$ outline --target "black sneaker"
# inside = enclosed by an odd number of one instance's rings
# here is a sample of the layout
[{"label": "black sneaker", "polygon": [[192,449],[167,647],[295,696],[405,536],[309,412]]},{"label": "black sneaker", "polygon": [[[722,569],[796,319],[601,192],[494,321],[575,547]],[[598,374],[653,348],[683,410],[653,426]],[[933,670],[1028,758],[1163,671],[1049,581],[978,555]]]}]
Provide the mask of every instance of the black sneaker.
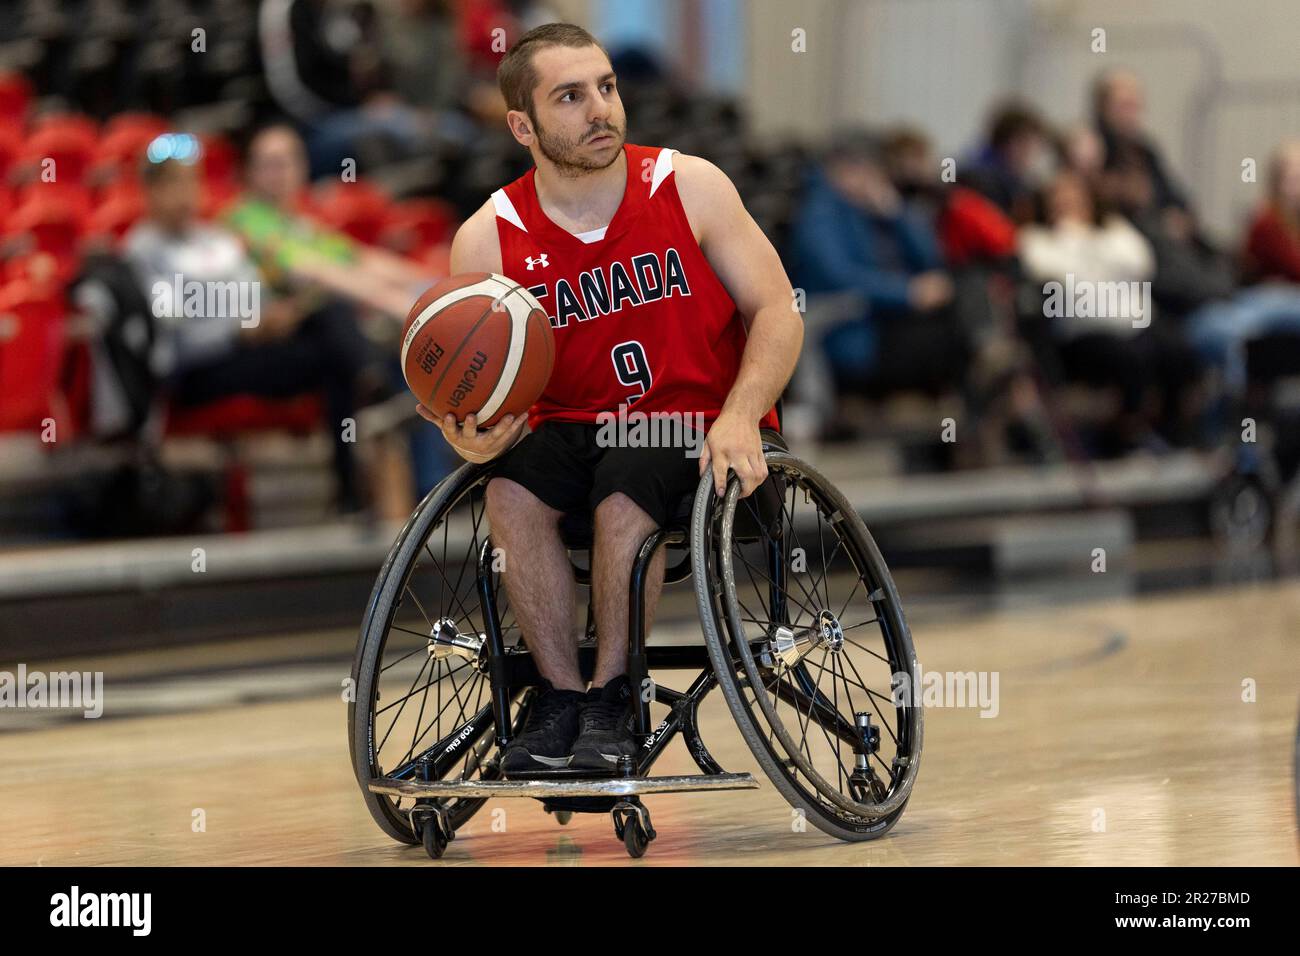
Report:
[{"label": "black sneaker", "polygon": [[535,700],[523,731],[504,751],[500,765],[502,772],[507,774],[562,768],[569,765],[572,751],[571,746],[578,733],[579,709],[586,696],[583,691],[559,690],[544,682],[543,688]]},{"label": "black sneaker", "polygon": [[623,674],[609,681],[603,688],[589,690],[581,707],[579,734],[573,744],[570,767],[593,770],[611,770],[616,768],[619,758],[625,755],[634,756],[638,747],[632,734],[631,687],[629,679]]}]

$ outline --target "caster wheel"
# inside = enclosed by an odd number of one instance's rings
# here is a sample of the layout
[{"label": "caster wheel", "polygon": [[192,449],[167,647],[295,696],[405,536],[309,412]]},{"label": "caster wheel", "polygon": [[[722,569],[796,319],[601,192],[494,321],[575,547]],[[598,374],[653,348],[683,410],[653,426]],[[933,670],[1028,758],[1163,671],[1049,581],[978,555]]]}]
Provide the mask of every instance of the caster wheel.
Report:
[{"label": "caster wheel", "polygon": [[638,803],[624,802],[615,806],[612,815],[616,836],[623,841],[629,855],[635,859],[643,856],[648,845],[656,836],[647,810]]},{"label": "caster wheel", "polygon": [[573,815],[572,811],[564,810],[554,811],[554,816],[557,823],[562,826],[567,825],[571,820]]},{"label": "caster wheel", "polygon": [[635,859],[643,857],[650,841],[650,837],[638,822],[630,821],[624,827],[623,840],[629,856]]},{"label": "caster wheel", "polygon": [[435,819],[430,819],[422,829],[422,841],[425,851],[431,859],[437,860],[443,856],[448,843],[441,827]]}]

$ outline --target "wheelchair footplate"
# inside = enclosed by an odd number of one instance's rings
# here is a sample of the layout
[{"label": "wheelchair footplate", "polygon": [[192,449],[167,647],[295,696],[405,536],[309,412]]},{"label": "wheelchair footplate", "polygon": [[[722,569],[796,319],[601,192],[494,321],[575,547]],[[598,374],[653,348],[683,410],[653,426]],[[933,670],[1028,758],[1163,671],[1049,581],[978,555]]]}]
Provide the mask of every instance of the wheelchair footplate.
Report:
[{"label": "wheelchair footplate", "polygon": [[503,797],[546,799],[550,798],[639,796],[650,793],[691,792],[749,789],[757,789],[759,785],[751,773],[692,774],[651,777],[596,777],[585,771],[560,774],[553,772],[503,780],[457,780],[423,781],[381,777],[368,782],[368,789],[374,793],[415,799],[456,797],[479,798]]}]

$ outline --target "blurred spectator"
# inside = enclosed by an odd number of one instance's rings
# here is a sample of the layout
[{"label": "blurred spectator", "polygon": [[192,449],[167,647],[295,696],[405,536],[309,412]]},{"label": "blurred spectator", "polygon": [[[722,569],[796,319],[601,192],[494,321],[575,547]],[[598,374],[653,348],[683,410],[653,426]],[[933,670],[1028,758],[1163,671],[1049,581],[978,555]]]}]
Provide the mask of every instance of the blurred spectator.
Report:
[{"label": "blurred spectator", "polygon": [[960,181],[986,196],[1019,224],[1033,219],[1033,202],[1035,194],[1051,173],[1051,155],[1048,127],[1033,109],[1022,104],[1012,102],[1002,105],[992,115],[986,143],[972,156],[959,165],[958,176]]},{"label": "blurred spectator", "polygon": [[[1142,447],[1160,451],[1166,444],[1155,431],[1156,421],[1179,420],[1188,394],[1201,375],[1195,353],[1180,340],[1159,330],[1149,311],[1139,314],[1140,285],[1155,273],[1155,257],[1149,243],[1124,217],[1102,210],[1080,175],[1068,170],[1058,173],[1046,192],[1043,223],[1022,229],[1019,253],[1027,276],[1039,283],[1062,283],[1067,297],[1082,289],[1092,293],[1090,306],[1082,297],[1054,313],[1050,330],[1064,379],[1119,389],[1120,401],[1112,441],[1093,449],[1099,454],[1112,454]],[[1110,312],[1105,287],[1113,283],[1132,283],[1129,308]]]},{"label": "blurred spectator", "polygon": [[[382,373],[372,361],[349,308],[337,303],[322,306],[289,296],[262,296],[256,268],[235,236],[219,226],[200,223],[201,181],[197,164],[170,159],[145,165],[144,178],[148,216],[129,231],[124,248],[149,297],[160,326],[160,370],[169,380],[171,399],[180,405],[198,405],[241,393],[281,399],[320,390],[324,397],[324,426],[332,438],[340,509],[358,511],[362,503],[352,443],[343,440],[342,420],[353,417],[358,403]],[[210,311],[211,290],[225,290],[224,302],[252,302],[255,315],[244,315],[229,307]],[[176,302],[170,293],[178,283],[202,283],[203,295]]]},{"label": "blurred spectator", "polygon": [[259,14],[259,33],[268,89],[277,105],[303,128],[307,139],[312,178],[339,173],[344,160],[405,158],[419,153],[429,134],[429,120],[396,95],[384,51],[379,17],[371,4],[362,2],[336,8],[324,0],[265,0]]},{"label": "blurred spectator", "polygon": [[[1101,211],[1080,175],[1063,170],[1050,182],[1045,197],[1044,222],[1028,226],[1021,230],[1020,253],[1027,275],[1036,280],[1064,280],[1069,273],[1079,282],[1147,281],[1154,272],[1154,257],[1149,245],[1137,230],[1121,217]],[[1067,338],[1100,328],[1122,335],[1134,331],[1132,316],[1085,315],[1069,316],[1063,329]]]},{"label": "blurred spectator", "polygon": [[[246,191],[240,202],[227,213],[227,222],[243,238],[270,287],[284,294],[291,293],[322,305],[333,296],[341,296],[386,315],[393,323],[382,337],[392,342],[412,303],[436,281],[434,276],[394,254],[369,246],[313,221],[306,213],[311,205],[306,192],[306,162],[302,141],[291,127],[282,124],[267,126],[254,135],[248,146],[245,169]],[[417,424],[409,433],[409,450],[416,495],[423,495],[452,468],[453,455],[436,431]],[[403,398],[405,387],[394,346],[385,365],[389,390],[409,415],[412,409]],[[386,488],[396,485],[393,465],[380,480]]]},{"label": "blurred spectator", "polygon": [[[1096,79],[1093,89],[1093,109],[1095,122],[1103,143],[1106,169],[1112,169],[1123,164],[1135,164],[1145,170],[1151,181],[1154,207],[1169,216],[1172,221],[1183,222],[1190,213],[1190,206],[1184,192],[1169,172],[1156,146],[1144,129],[1145,97],[1141,81],[1133,71],[1118,69],[1103,73]],[[1190,228],[1190,220],[1182,228]]]},{"label": "blurred spectator", "polygon": [[1273,157],[1268,179],[1269,195],[1251,224],[1244,249],[1244,270],[1248,281],[1276,280],[1300,284],[1300,140],[1290,140],[1279,146]]},{"label": "blurred spectator", "polygon": [[1163,317],[1178,320],[1207,302],[1229,296],[1235,287],[1235,277],[1227,259],[1196,232],[1182,228],[1181,213],[1171,214],[1158,206],[1155,185],[1148,167],[1131,156],[1111,164],[1102,174],[1100,182],[1102,194],[1112,207],[1124,215],[1142,234],[1151,246],[1155,257],[1155,272],[1152,282],[1152,296]]},{"label": "blurred spectator", "polygon": [[397,0],[383,9],[383,38],[386,57],[390,64],[395,92],[406,102],[414,106],[434,111],[450,110],[461,103],[465,70],[464,55],[459,44],[452,0]]},{"label": "blurred spectator", "polygon": [[1091,126],[1080,123],[1069,128],[1060,138],[1060,150],[1063,163],[1069,169],[1080,175],[1093,190],[1099,187],[1105,160],[1105,146],[1099,133]]},{"label": "blurred spectator", "polygon": [[241,236],[273,288],[315,288],[319,302],[322,290],[338,294],[403,321],[412,302],[435,281],[427,272],[393,254],[363,244],[343,234],[320,225],[305,214],[311,206],[307,194],[307,164],[302,140],[290,126],[275,123],[257,132],[248,145],[245,172],[245,196],[225,214],[227,223]]},{"label": "blurred spectator", "polygon": [[944,260],[952,267],[970,265],[1007,266],[1016,254],[1016,228],[1007,216],[992,202],[973,190],[961,185],[944,183],[928,137],[913,128],[899,127],[888,134],[883,145],[883,152],[890,179],[902,198],[929,219],[940,240]]},{"label": "blurred spectator", "polygon": [[[814,315],[815,299],[829,295],[857,302],[856,318],[832,330],[823,345],[839,378],[874,393],[916,388],[940,391],[959,381],[966,361],[965,341],[952,309],[953,283],[943,268],[937,241],[925,218],[900,195],[887,176],[880,141],[869,133],[845,133],[833,143],[821,165],[810,172],[807,190],[792,230],[791,272],[796,285],[808,295],[808,315]],[[817,337],[825,328],[809,329],[808,363],[825,362]],[[797,377],[807,377],[807,366]]]}]

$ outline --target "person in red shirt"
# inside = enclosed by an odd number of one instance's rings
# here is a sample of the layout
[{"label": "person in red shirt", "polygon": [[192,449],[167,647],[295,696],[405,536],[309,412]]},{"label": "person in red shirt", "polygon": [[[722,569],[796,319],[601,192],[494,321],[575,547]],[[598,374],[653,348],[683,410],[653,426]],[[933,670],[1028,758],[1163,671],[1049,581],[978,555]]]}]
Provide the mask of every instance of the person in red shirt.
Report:
[{"label": "person in red shirt", "polygon": [[[789,280],[772,245],[752,219],[727,175],[704,159],[625,142],[626,119],[608,54],[589,33],[572,24],[548,24],[526,33],[504,57],[497,72],[510,131],[532,156],[535,168],[494,194],[458,231],[451,250],[452,274],[483,271],[502,274],[527,287],[548,311],[557,349],[553,376],[530,413],[480,432],[472,415],[459,424],[450,416],[441,422],[445,438],[466,458],[480,462],[502,456],[485,495],[494,544],[504,550],[506,591],[545,684],[524,731],[502,755],[505,774],[564,766],[607,771],[636,749],[629,725],[631,690],[627,676],[628,581],[635,553],[648,533],[663,525],[708,469],[720,495],[732,468],[747,496],[767,478],[759,427],[777,427],[774,406],[796,363],[804,334]],[[561,516],[578,510],[594,513],[593,586],[598,653],[590,691],[585,691],[571,630],[575,608],[571,567],[558,529]],[[695,447],[624,447],[602,439],[602,417],[632,411],[702,423]],[[646,585],[647,628],[662,584],[665,555],[658,553]]]},{"label": "person in red shirt", "polygon": [[1277,280],[1300,284],[1300,140],[1292,140],[1281,145],[1274,154],[1270,174],[1270,191],[1268,199],[1257,215],[1249,230],[1244,251],[1244,270],[1248,278],[1254,281]]}]

